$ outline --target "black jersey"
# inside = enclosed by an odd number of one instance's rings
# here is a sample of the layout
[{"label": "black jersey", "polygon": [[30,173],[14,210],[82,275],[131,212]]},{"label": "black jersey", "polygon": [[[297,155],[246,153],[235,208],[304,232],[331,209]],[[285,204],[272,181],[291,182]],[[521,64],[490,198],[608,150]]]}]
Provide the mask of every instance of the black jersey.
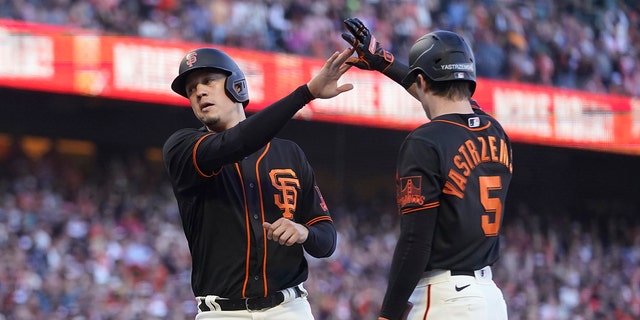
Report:
[{"label": "black jersey", "polygon": [[511,145],[509,139],[500,124],[490,116],[477,108],[474,114],[449,114],[438,117],[413,131],[402,145],[398,161],[398,203],[402,213],[408,213],[432,208],[437,210],[420,212],[420,214],[437,214],[435,230],[431,247],[430,258],[425,270],[439,269],[458,270],[476,270],[488,265],[492,265],[498,258],[499,243],[497,235],[502,223],[504,205],[512,173]]},{"label": "black jersey", "polygon": [[[327,257],[335,251],[336,233],[327,207],[317,185],[313,171],[302,150],[292,141],[274,138],[261,147],[249,147],[252,137],[247,137],[246,122],[220,133],[208,132],[204,127],[200,129],[180,129],[168,138],[163,148],[165,165],[170,176],[192,257],[192,289],[196,296],[216,295],[227,298],[253,297],[264,296],[301,283],[307,279],[308,269],[303,250],[316,257]],[[310,230],[306,243],[286,246],[267,239],[262,223],[266,221],[272,223],[283,217],[304,225]]]},{"label": "black jersey", "polygon": [[435,118],[411,132],[401,146],[397,163],[397,200],[401,218],[401,230],[388,283],[391,290],[386,292],[383,314],[398,314],[410,295],[423,272],[436,269],[469,271],[492,265],[499,257],[499,232],[503,218],[505,201],[512,174],[512,156],[510,140],[499,123],[493,117],[474,107],[474,114],[447,114]]}]

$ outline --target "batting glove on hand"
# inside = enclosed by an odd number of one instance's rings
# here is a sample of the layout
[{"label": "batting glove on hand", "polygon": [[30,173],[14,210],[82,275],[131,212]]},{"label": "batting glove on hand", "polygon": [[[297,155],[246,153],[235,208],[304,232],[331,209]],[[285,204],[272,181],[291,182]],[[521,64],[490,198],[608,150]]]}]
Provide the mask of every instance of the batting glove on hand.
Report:
[{"label": "batting glove on hand", "polygon": [[357,18],[349,18],[343,21],[346,27],[349,32],[342,33],[342,38],[355,48],[358,56],[348,59],[345,63],[356,67],[360,69],[369,70],[376,70],[384,73],[394,61],[394,55],[383,49],[380,44],[365,25]]}]

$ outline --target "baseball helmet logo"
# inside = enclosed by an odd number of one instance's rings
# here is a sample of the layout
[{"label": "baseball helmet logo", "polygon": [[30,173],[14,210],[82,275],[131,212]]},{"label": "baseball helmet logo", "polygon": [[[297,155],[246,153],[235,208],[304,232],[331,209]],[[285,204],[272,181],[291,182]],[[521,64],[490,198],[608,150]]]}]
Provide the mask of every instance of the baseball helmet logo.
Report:
[{"label": "baseball helmet logo", "polygon": [[188,53],[185,57],[186,64],[190,67],[192,67],[197,61],[197,52],[191,51],[193,52]]}]

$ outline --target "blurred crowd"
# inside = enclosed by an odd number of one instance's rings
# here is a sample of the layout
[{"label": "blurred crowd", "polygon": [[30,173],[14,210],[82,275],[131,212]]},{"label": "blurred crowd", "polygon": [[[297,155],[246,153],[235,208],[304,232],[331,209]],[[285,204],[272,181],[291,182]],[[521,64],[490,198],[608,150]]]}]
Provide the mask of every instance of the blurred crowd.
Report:
[{"label": "blurred crowd", "polygon": [[[103,155],[94,162],[50,153],[34,160],[14,150],[0,160],[0,320],[64,319],[83,320],[194,319],[196,304],[190,288],[190,258],[175,202],[161,164],[131,153]],[[603,319],[629,320],[640,319],[640,223],[627,217],[583,215],[573,220],[567,212],[532,212],[524,206],[505,215],[501,258],[494,267],[495,279],[503,289],[509,308],[510,319],[562,320]],[[310,301],[317,320],[375,319],[381,303],[398,227],[393,195],[379,196],[374,200],[345,203],[330,203],[331,196],[326,195],[339,232],[339,247],[330,259],[310,259],[310,278],[305,284],[310,293]]]},{"label": "blurred crowd", "polygon": [[112,0],[2,0],[0,4],[0,17],[96,30],[108,34],[119,34],[161,39],[208,43],[324,58],[346,46],[340,35],[344,31],[343,18],[357,16],[367,24],[379,41],[401,61],[406,61],[409,48],[419,36],[436,29],[447,29],[462,33],[476,51],[478,77],[541,84],[600,93],[640,96],[640,4],[635,0],[545,0],[527,1],[505,0],[346,0],[315,1],[311,0],[144,0],[134,1]]}]

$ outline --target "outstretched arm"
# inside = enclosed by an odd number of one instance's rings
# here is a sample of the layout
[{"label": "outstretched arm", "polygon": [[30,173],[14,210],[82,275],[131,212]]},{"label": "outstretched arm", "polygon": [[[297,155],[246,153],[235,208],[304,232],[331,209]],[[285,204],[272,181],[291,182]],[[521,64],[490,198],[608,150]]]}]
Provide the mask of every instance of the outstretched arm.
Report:
[{"label": "outstretched arm", "polygon": [[[216,134],[202,132],[184,131],[179,135],[173,137],[167,151],[169,156],[173,154],[172,150],[176,150],[174,145],[184,142],[190,144],[189,148],[196,148],[196,160],[199,170],[208,174],[218,169],[221,165],[234,162],[264,146],[279,132],[298,111],[315,98],[328,99],[354,88],[352,84],[345,84],[338,86],[338,80],[351,66],[344,63],[354,52],[354,48],[349,48],[340,53],[336,52],[327,60],[319,72],[306,84],[301,85],[291,93],[242,121],[232,128]],[[192,161],[191,153],[187,153],[186,162]],[[181,168],[178,164],[177,168]]]},{"label": "outstretched arm", "polygon": [[395,60],[394,55],[383,49],[381,45],[371,33],[361,20],[357,18],[349,18],[343,21],[348,32],[342,33],[342,38],[350,44],[355,50],[358,56],[347,60],[346,64],[355,66],[360,69],[367,70],[375,70],[382,73],[394,81],[400,84],[417,100],[415,83],[406,86],[401,82],[409,72],[409,66]]}]

